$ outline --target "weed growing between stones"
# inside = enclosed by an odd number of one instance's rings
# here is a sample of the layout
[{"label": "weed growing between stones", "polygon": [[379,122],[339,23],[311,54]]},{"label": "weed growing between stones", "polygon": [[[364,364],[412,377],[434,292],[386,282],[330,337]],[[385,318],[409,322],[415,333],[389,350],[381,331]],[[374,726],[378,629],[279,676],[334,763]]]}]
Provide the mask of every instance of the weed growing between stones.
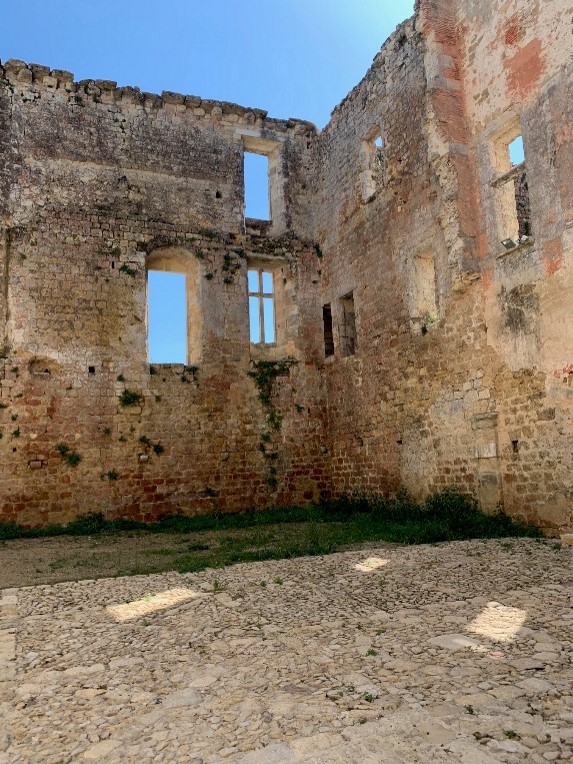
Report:
[{"label": "weed growing between stones", "polygon": [[56,448],[59,454],[63,460],[67,462],[70,466],[75,467],[79,464],[82,459],[81,455],[74,450],[70,449],[70,447],[63,443],[59,443]]},{"label": "weed growing between stones", "polygon": [[196,381],[196,375],[199,370],[199,366],[190,365],[192,366],[184,366],[183,373],[181,376],[181,381],[185,383],[186,382]]},{"label": "weed growing between stones", "polygon": [[145,451],[151,450],[157,455],[162,454],[165,450],[163,445],[159,442],[153,442],[147,435],[142,435],[139,439],[139,443],[144,447]]},{"label": "weed growing between stones", "polygon": [[119,269],[119,271],[128,275],[132,277],[133,279],[137,274],[137,270],[131,267],[125,263],[123,263]]},{"label": "weed growing between stones", "polygon": [[128,389],[124,389],[119,397],[120,404],[125,407],[139,405],[142,400],[142,395],[134,391]]}]

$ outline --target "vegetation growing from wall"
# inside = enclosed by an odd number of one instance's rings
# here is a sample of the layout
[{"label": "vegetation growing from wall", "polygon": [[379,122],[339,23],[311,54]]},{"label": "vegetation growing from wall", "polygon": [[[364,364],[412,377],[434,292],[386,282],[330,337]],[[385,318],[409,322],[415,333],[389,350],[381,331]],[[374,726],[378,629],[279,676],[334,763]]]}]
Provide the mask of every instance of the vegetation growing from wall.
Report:
[{"label": "vegetation growing from wall", "polygon": [[57,450],[62,459],[68,464],[73,467],[75,467],[79,464],[82,459],[81,455],[74,450],[72,450],[67,444],[61,443],[57,445]]},{"label": "vegetation growing from wall", "polygon": [[271,443],[271,432],[277,432],[281,429],[282,421],[282,415],[277,411],[273,397],[277,378],[281,376],[288,376],[291,367],[297,363],[296,359],[290,357],[275,361],[263,360],[253,362],[253,369],[247,373],[253,379],[258,390],[258,397],[266,412],[267,423],[270,431],[264,431],[261,435],[259,448],[268,465],[266,481],[272,491],[278,488],[278,475],[276,462],[280,456],[277,450]]},{"label": "vegetation growing from wall", "polygon": [[288,376],[290,368],[297,363],[296,359],[290,357],[274,361],[257,361],[253,362],[253,370],[248,372],[248,376],[253,379],[259,392],[258,397],[265,408],[269,409],[274,408],[272,397],[276,380],[280,376]]},{"label": "vegetation growing from wall", "polygon": [[143,447],[146,451],[151,450],[157,455],[162,454],[165,450],[163,445],[159,442],[153,442],[147,435],[143,435],[139,438],[139,442]]},{"label": "vegetation growing from wall", "polygon": [[139,405],[142,400],[142,395],[134,391],[128,389],[124,389],[119,397],[120,404],[125,407]]}]

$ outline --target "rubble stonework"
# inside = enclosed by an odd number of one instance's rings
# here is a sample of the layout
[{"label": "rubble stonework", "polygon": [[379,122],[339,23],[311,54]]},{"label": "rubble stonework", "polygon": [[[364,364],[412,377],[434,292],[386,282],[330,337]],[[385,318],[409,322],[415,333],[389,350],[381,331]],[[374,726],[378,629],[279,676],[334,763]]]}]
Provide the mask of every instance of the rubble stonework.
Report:
[{"label": "rubble stonework", "polygon": [[[499,507],[551,530],[573,525],[573,330],[570,318],[573,246],[571,11],[559,0],[523,2],[420,0],[415,13],[385,43],[366,76],[336,109],[323,132],[304,120],[271,120],[264,111],[168,92],[158,96],[103,80],[74,81],[70,73],[12,60],[0,68],[0,519],[30,525],[63,522],[88,511],[148,520],[170,512],[228,511],[305,502],[352,490],[392,493],[403,485],[417,497],[452,484],[477,498],[485,509]],[[187,365],[148,365],[146,268],[173,262],[187,274],[190,352]],[[250,265],[272,270],[276,287],[277,341],[271,346],[250,344],[246,271]],[[243,151],[269,155],[272,218],[269,223],[244,219]],[[507,153],[509,142],[522,134],[526,163],[513,171]],[[332,315],[334,352],[325,355],[323,315]],[[257,372],[267,363],[277,370],[265,395]]]}]

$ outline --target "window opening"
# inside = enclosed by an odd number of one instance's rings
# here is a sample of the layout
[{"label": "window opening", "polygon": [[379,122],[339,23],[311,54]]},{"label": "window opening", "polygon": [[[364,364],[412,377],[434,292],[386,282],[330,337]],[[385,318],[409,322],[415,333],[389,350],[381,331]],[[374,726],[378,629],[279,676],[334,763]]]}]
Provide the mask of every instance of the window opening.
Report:
[{"label": "window opening", "polygon": [[342,356],[347,356],[354,355],[356,351],[356,332],[355,309],[353,293],[351,292],[340,299],[341,317],[340,340],[340,347]]},{"label": "window opening", "polygon": [[[529,194],[527,180],[526,168],[524,167],[522,172],[518,173],[513,179],[518,231],[518,238],[521,242],[525,237],[530,237],[530,211]],[[523,142],[523,138],[519,134],[508,146],[508,151],[510,159],[510,164],[514,167],[525,163],[525,158]]]},{"label": "window opening", "polygon": [[497,141],[496,152],[496,159],[498,176],[494,183],[497,190],[499,211],[501,224],[500,230],[503,246],[509,250],[521,243],[526,242],[531,235],[531,220],[530,201],[523,139],[520,130],[519,123],[514,123],[507,133]]},{"label": "window opening", "polygon": [[385,170],[385,145],[384,138],[379,127],[377,125],[362,143],[362,152],[361,150],[363,168],[360,177],[361,194],[364,202],[370,201],[376,193],[380,184],[383,182]]},{"label": "window opening", "polygon": [[525,158],[523,143],[523,139],[521,135],[519,135],[508,145],[508,149],[510,160],[511,165],[515,166],[524,162]]},{"label": "window opening", "polygon": [[250,152],[244,152],[245,212],[245,217],[263,220],[270,220],[269,161],[268,156]]},{"label": "window opening", "polygon": [[254,344],[271,344],[276,341],[275,322],[275,301],[273,276],[271,272],[260,269],[249,269],[247,274],[248,282],[249,313],[250,331],[250,342]]},{"label": "window opening", "polygon": [[334,355],[334,340],[333,331],[332,312],[330,303],[323,306],[324,341],[325,355],[326,357]]},{"label": "window opening", "polygon": [[148,334],[149,362],[154,363],[187,363],[187,319],[186,276],[182,273],[148,270]]}]

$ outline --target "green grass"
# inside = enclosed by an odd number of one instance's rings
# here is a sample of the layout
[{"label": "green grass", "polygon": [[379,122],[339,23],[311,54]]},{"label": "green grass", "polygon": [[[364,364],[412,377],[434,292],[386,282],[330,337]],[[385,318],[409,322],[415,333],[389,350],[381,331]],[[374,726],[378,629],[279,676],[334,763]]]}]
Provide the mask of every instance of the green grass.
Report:
[{"label": "green grass", "polygon": [[193,534],[183,549],[180,541],[170,547],[166,537],[165,548],[147,550],[136,568],[121,573],[141,573],[170,569],[189,572],[241,562],[328,554],[350,544],[381,541],[408,544],[416,544],[478,538],[539,537],[543,534],[536,528],[519,523],[502,513],[488,515],[478,510],[474,503],[452,489],[431,496],[421,505],[404,494],[390,500],[375,496],[348,496],[320,505],[263,510],[237,514],[214,514],[191,517],[173,515],[148,524],[125,519],[107,520],[99,513],[84,515],[65,526],[54,525],[39,529],[26,529],[14,524],[0,524],[0,540],[57,536],[108,536],[130,531],[145,537],[149,534]]}]

